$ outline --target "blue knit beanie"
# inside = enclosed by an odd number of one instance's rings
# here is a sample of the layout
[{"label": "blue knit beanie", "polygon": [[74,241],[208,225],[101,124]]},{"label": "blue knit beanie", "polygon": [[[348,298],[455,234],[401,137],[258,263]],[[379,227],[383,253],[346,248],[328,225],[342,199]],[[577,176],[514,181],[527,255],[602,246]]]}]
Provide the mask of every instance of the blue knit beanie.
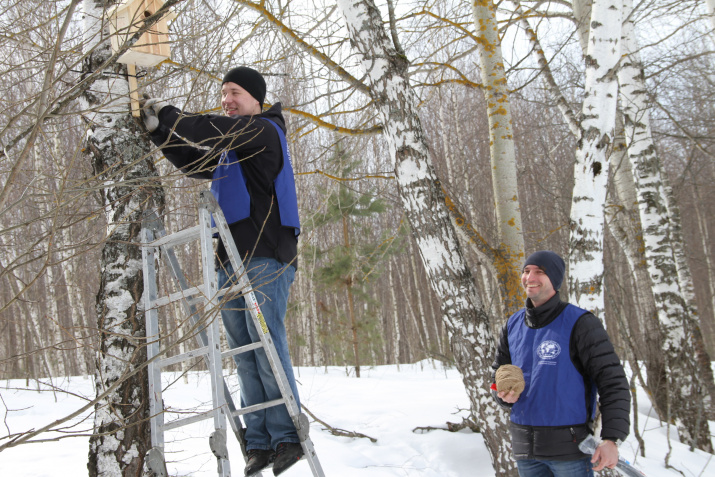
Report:
[{"label": "blue knit beanie", "polygon": [[555,290],[559,290],[563,282],[565,271],[565,264],[563,259],[557,254],[551,251],[544,250],[532,253],[526,260],[524,264],[524,268],[528,265],[535,265],[544,271],[550,280],[554,289]]}]

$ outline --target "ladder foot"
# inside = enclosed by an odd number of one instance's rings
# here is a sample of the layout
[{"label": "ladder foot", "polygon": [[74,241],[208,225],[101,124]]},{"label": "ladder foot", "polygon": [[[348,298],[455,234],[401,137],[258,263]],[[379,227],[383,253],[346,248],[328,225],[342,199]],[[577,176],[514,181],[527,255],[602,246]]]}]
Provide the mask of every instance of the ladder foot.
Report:
[{"label": "ladder foot", "polygon": [[310,425],[308,417],[305,413],[300,413],[294,420],[294,422],[299,439],[301,442],[306,440],[308,438]]},{"label": "ladder foot", "polygon": [[227,442],[226,431],[225,429],[218,429],[211,434],[209,438],[209,445],[213,454],[219,459],[228,459],[228,454],[226,442]]},{"label": "ladder foot", "polygon": [[148,471],[155,477],[168,477],[168,474],[164,458],[163,453],[159,448],[153,446],[147,453],[145,457],[145,466]]}]

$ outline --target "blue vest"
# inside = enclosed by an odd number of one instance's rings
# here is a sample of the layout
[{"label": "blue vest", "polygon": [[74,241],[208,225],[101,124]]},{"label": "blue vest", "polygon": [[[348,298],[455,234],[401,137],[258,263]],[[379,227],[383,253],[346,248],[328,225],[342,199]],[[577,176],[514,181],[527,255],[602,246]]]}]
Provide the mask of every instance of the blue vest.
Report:
[{"label": "blue vest", "polygon": [[[213,181],[211,185],[211,191],[219,204],[229,225],[250,217],[251,199],[241,165],[233,149],[222,153],[218,165],[213,173]],[[296,237],[300,232],[300,224],[294,175],[287,143],[283,130],[272,120],[265,118],[260,118],[272,124],[278,133],[283,154],[283,166],[274,181],[274,188],[278,204],[281,225],[294,228]]]},{"label": "blue vest", "polygon": [[510,419],[516,424],[532,426],[560,426],[584,424],[593,419],[595,411],[596,393],[595,383],[592,385],[587,399],[585,379],[571,361],[569,347],[571,333],[576,322],[587,311],[569,304],[559,316],[544,328],[532,329],[527,326],[524,319],[525,309],[519,311],[510,317],[508,324],[508,341],[512,364],[521,368],[524,374],[525,388],[518,400],[512,407]]}]

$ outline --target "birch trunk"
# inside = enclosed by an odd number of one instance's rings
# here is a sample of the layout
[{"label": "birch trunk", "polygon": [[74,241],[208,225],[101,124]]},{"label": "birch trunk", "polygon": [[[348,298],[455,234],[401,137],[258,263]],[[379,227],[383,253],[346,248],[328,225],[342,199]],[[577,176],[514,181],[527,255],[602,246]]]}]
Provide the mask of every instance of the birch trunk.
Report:
[{"label": "birch trunk", "polygon": [[675,419],[682,442],[687,442],[707,452],[712,452],[705,410],[709,407],[712,398],[710,392],[701,393],[704,389],[711,392],[713,380],[709,356],[706,360],[707,366],[701,366],[697,358],[699,353],[705,352],[699,327],[698,321],[691,311],[696,311],[684,300],[677,272],[678,266],[675,259],[670,221],[668,215],[660,164],[652,138],[649,118],[647,94],[643,70],[638,52],[632,21],[629,17],[632,8],[630,0],[625,0],[624,13],[627,19],[623,26],[623,36],[622,41],[625,59],[618,73],[628,152],[633,168],[633,173],[637,193],[646,262],[653,288],[653,294],[664,341],[662,345],[671,395],[671,417]]},{"label": "birch trunk", "polygon": [[520,285],[520,270],[524,260],[524,243],[518,195],[515,152],[510,105],[494,4],[492,0],[472,0],[472,4],[480,62],[480,70],[487,107],[490,139],[490,155],[494,196],[500,244],[498,248],[496,268],[503,305],[503,316],[509,316],[523,306],[523,295]]},{"label": "birch trunk", "polygon": [[592,312],[603,319],[604,301],[602,284],[603,270],[603,243],[604,209],[608,172],[607,153],[613,141],[617,95],[617,84],[615,73],[620,51],[621,2],[617,0],[595,0],[593,4],[586,65],[585,97],[581,117],[579,142],[576,154],[574,173],[575,177],[570,218],[569,261],[568,288],[571,302]]},{"label": "birch trunk", "polygon": [[582,51],[585,56],[587,54],[590,31],[590,21],[592,13],[592,8],[593,0],[573,0],[573,11],[576,22],[577,34]]},{"label": "birch trunk", "polygon": [[426,330],[424,330],[418,317],[415,311],[413,295],[410,285],[409,276],[409,266],[403,261],[400,272],[403,296],[405,301],[405,309],[409,311],[409,316],[419,342],[419,349],[420,355],[425,354],[427,347],[425,336]]},{"label": "birch trunk", "polygon": [[666,373],[662,350],[662,342],[656,307],[653,297],[651,281],[644,253],[643,233],[638,208],[638,202],[633,172],[630,164],[622,125],[619,120],[617,137],[611,158],[613,173],[613,193],[617,198],[617,203],[607,205],[608,228],[623,251],[628,263],[629,270],[634,282],[637,315],[634,323],[629,322],[630,341],[636,343],[632,352],[637,362],[632,363],[633,370],[639,361],[646,361],[647,383],[643,382],[659,415],[665,420],[667,405],[667,387],[665,383]]},{"label": "birch trunk", "polygon": [[[528,16],[530,12],[525,12],[519,0],[512,0],[515,5],[522,27],[529,39],[531,51],[540,69],[539,74],[543,77],[548,90],[565,120],[572,134],[578,139],[581,132],[579,126],[578,118],[576,116],[569,103],[562,93],[551,71],[550,66],[535,30],[533,29],[528,21]],[[579,1],[574,2],[574,13],[577,9],[585,7],[579,6]],[[587,45],[587,40],[584,40],[583,46]],[[589,31],[586,28],[586,39]],[[588,10],[590,14],[590,4]]]},{"label": "birch trunk", "polygon": [[147,178],[156,177],[156,170],[148,155],[151,149],[139,126],[130,113],[126,66],[118,64],[105,64],[111,53],[103,15],[111,1],[83,0],[85,44],[92,47],[83,68],[83,76],[99,71],[100,77],[81,99],[85,119],[88,126],[86,143],[87,157],[103,184],[102,197],[107,223],[107,240],[102,250],[100,286],[97,295],[96,309],[100,339],[95,368],[95,388],[98,395],[117,382],[123,383],[96,404],[94,418],[94,433],[90,439],[88,471],[90,476],[142,476],[145,454],[150,446],[150,437],[146,369],[137,372],[146,361],[144,316],[140,307],[143,290],[141,251],[139,247],[142,210],[155,205],[154,195],[161,197],[158,181],[147,183]]},{"label": "birch trunk", "polygon": [[428,329],[427,318],[427,314],[422,302],[423,294],[419,292],[420,286],[417,273],[418,267],[414,258],[416,254],[410,254],[410,269],[412,277],[412,282],[415,288],[419,311],[427,342],[427,350],[431,357],[435,352],[440,351],[441,353],[441,341],[436,323],[436,321],[432,320],[433,328],[433,338],[434,342],[430,339]]},{"label": "birch trunk", "polygon": [[449,333],[451,346],[475,415],[485,438],[497,475],[516,474],[514,463],[510,458],[509,441],[506,431],[507,416],[494,402],[489,393],[491,353],[495,345],[488,318],[479,301],[471,274],[467,267],[448,213],[442,188],[436,176],[417,111],[415,95],[407,79],[408,61],[389,43],[380,13],[372,0],[339,0],[338,5],[345,17],[351,43],[366,71],[371,93],[383,123],[384,131],[394,165],[399,194],[432,288],[441,299],[442,316]]},{"label": "birch trunk", "polygon": [[394,327],[393,331],[392,350],[393,350],[392,357],[399,372],[400,360],[400,342],[401,338],[399,322],[399,315],[397,303],[397,298],[395,292],[396,285],[393,278],[394,276],[393,265],[392,261],[388,261],[388,272],[390,296],[392,301],[391,309],[392,311]]}]

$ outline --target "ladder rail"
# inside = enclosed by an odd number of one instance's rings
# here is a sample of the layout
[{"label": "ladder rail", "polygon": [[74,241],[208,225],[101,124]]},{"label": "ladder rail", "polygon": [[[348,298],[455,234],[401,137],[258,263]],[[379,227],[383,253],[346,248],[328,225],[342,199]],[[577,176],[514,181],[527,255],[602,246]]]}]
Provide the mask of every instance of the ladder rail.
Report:
[{"label": "ladder rail", "polygon": [[[245,430],[240,419],[241,415],[284,404],[295,425],[307,461],[314,477],[325,477],[309,434],[309,422],[307,416],[301,413],[289,383],[253,289],[222,211],[210,191],[202,191],[199,200],[199,225],[168,235],[154,210],[145,215],[142,233],[142,253],[145,282],[144,306],[147,319],[147,353],[150,359],[160,354],[160,337],[158,325],[158,312],[162,306],[180,300],[189,319],[198,348],[172,357],[150,360],[149,375],[152,449],[149,467],[156,475],[166,475],[166,467],[163,459],[164,431],[212,418],[215,430],[209,438],[210,447],[217,459],[219,476],[230,477],[230,466],[226,444],[226,418],[231,426],[246,460]],[[161,380],[162,367],[203,356],[211,377],[213,409],[188,417],[164,422]],[[263,347],[282,398],[237,409],[230,391],[223,376],[222,359]],[[260,341],[222,352],[220,346],[219,312],[223,300],[232,299],[235,292],[239,292],[244,298],[253,323],[259,334]],[[199,239],[203,285],[191,286],[181,268],[173,247]],[[238,283],[218,289],[214,264],[212,236],[219,235],[225,246]],[[157,273],[154,266],[157,252],[180,290],[165,297],[158,297]],[[198,304],[204,304],[203,316],[199,316]],[[216,226],[211,225],[212,215]]]},{"label": "ladder rail", "polygon": [[304,453],[314,476],[319,477],[324,477],[324,473],[311,440],[308,435],[309,429],[309,423],[306,416],[301,413],[277,352],[253,289],[247,277],[246,271],[223,213],[214,196],[208,191],[201,191],[199,203],[213,214],[217,230],[229,257],[235,275],[244,290],[244,298],[264,349],[289,413],[293,421],[300,438]]},{"label": "ladder rail", "polygon": [[[218,290],[217,285],[216,271],[213,265],[213,245],[211,237],[211,218],[208,209],[199,208],[199,224],[201,228],[200,241],[204,286],[207,293],[206,307],[213,316],[209,318],[215,322],[207,330],[209,352],[208,357],[209,373],[212,377],[211,384],[212,401],[215,407],[214,420],[215,432],[222,433],[225,437],[226,427],[226,400],[223,392],[219,387],[219,380],[224,384],[220,345],[220,332],[217,321],[219,320],[216,294]],[[216,455],[218,463],[218,469],[221,476],[230,477],[230,466],[227,453],[226,455]]]},{"label": "ladder rail", "polygon": [[295,397],[290,387],[281,362],[275,349],[269,330],[262,313],[256,295],[248,279],[246,271],[224,216],[214,196],[207,191],[202,191],[200,197],[200,203],[214,215],[217,229],[231,262],[233,270],[240,287],[244,290],[244,299],[265,350],[266,355],[282,395],[287,398],[286,403],[290,415],[294,416],[300,413]]},{"label": "ladder rail", "polygon": [[[163,247],[161,257],[166,264],[173,278],[181,290],[177,294],[196,288],[190,286],[179,264],[178,258],[172,247]],[[234,417],[233,413],[236,409],[230,390],[224,378],[223,390],[230,417],[229,422],[235,436],[239,443],[242,453],[246,457],[245,441],[243,437],[245,430],[242,423],[238,417]],[[198,311],[194,301],[184,297],[182,304],[193,328],[197,330],[194,335],[199,347],[208,346],[208,338],[205,331],[199,325]],[[153,230],[155,239],[161,239],[168,236],[162,222],[158,217],[155,210],[150,210],[145,221],[147,227]],[[197,235],[200,226],[190,227],[192,234]],[[151,303],[155,306],[159,300],[155,298]],[[152,242],[149,246],[154,246],[157,242]],[[169,244],[169,239],[164,242]],[[199,237],[195,236],[193,240]]]},{"label": "ladder rail", "polygon": [[[144,293],[146,324],[147,348],[147,358],[150,364],[148,370],[149,387],[150,429],[152,447],[158,447],[163,448],[164,442],[162,429],[164,422],[162,399],[161,368],[152,365],[160,351],[159,346],[158,311],[147,306],[151,301],[156,299],[158,292],[156,284],[156,271],[153,265],[155,260],[155,248],[142,247],[144,285],[145,287]],[[153,240],[153,232],[148,228],[143,228],[141,233],[142,241],[146,243]]]}]

